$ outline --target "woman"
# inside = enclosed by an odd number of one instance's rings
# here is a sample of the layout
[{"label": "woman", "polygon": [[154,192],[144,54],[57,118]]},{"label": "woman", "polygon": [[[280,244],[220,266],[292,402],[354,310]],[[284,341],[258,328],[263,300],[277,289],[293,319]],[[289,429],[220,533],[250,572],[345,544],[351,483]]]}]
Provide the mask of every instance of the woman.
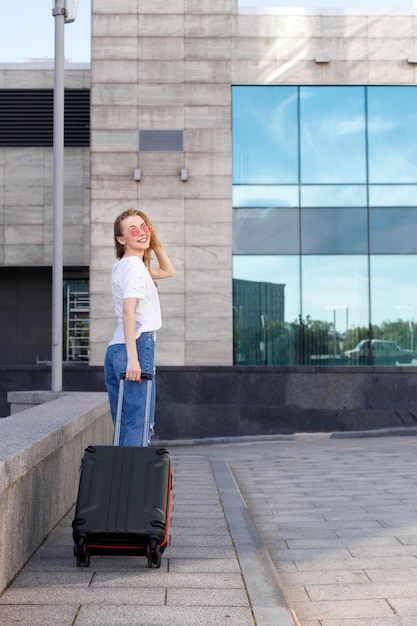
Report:
[{"label": "woman", "polygon": [[[146,386],[141,384],[141,372],[154,373],[154,351],[155,331],[161,327],[161,312],[155,280],[169,277],[175,275],[175,270],[159,240],[155,229],[146,215],[141,211],[129,208],[116,218],[114,225],[114,240],[117,260],[112,269],[112,292],[118,323],[112,339],[108,346],[104,363],[105,381],[108,393],[113,422],[115,422],[120,372],[126,372],[126,378],[119,446],[142,446],[142,433],[144,417]],[[155,376],[153,380],[150,424],[153,425],[155,408]],[[158,263],[158,267],[151,267],[152,252]]]}]

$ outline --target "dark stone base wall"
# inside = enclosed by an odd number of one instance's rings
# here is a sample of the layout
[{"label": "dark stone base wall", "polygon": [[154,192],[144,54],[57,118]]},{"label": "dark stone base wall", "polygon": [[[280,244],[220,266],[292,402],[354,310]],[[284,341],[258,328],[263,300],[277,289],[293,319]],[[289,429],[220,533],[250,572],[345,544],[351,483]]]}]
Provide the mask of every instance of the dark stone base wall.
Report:
[{"label": "dark stone base wall", "polygon": [[417,426],[417,368],[350,368],[240,367],[222,368],[202,367],[158,368],[156,434],[160,439],[222,437],[277,434],[292,434],[298,432],[329,432]]},{"label": "dark stone base wall", "polygon": [[[190,439],[277,434],[292,434],[298,432],[329,432],[417,426],[417,367],[411,367],[334,367],[231,367],[197,366],[171,367],[158,367],[157,377],[156,437],[160,439]],[[7,392],[14,390],[50,390],[50,368],[46,366],[28,367],[0,368],[0,415],[8,416]],[[63,368],[63,391],[105,391],[102,367],[70,364]]]}]

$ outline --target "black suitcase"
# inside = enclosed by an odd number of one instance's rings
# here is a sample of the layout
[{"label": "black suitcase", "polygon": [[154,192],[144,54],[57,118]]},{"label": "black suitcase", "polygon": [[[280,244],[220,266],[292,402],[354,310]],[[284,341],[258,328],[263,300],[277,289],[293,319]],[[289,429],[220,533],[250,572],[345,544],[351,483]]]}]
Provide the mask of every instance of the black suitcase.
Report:
[{"label": "black suitcase", "polygon": [[152,378],[152,374],[141,374],[147,385],[147,397],[144,422],[143,447],[130,447],[118,446],[124,385],[124,374],[120,377],[119,397],[114,435],[113,446],[88,446],[83,457],[75,515],[72,524],[76,565],[89,567],[91,555],[142,555],[147,557],[149,567],[161,565],[161,556],[167,545],[169,522],[172,475],[169,454],[165,448],[151,448],[147,446],[149,439],[149,416]]}]

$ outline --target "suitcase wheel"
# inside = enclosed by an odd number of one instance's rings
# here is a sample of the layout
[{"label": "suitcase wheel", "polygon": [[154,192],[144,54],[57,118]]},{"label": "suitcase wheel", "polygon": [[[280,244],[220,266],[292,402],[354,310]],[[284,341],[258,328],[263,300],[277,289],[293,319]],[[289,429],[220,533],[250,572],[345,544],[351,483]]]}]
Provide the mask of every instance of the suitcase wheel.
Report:
[{"label": "suitcase wheel", "polygon": [[156,540],[152,539],[150,544],[148,544],[147,548],[147,552],[148,568],[152,568],[155,564],[157,568],[161,568],[161,553],[159,545],[156,544]]},{"label": "suitcase wheel", "polygon": [[76,558],[76,563],[77,567],[81,567],[81,565],[84,565],[85,567],[89,567],[90,563],[90,554],[88,550],[87,551],[87,547],[86,543],[82,543],[84,544],[78,546],[74,546],[74,554]]}]

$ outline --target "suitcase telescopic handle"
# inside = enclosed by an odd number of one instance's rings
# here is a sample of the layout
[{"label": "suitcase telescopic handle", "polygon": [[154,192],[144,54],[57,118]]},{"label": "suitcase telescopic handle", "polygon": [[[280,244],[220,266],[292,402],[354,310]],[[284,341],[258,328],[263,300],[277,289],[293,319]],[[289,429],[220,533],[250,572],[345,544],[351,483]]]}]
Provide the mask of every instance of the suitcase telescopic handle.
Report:
[{"label": "suitcase telescopic handle", "polygon": [[[143,379],[152,380],[153,376],[153,374],[149,373],[141,372],[141,379]],[[126,374],[127,373],[123,372],[119,374],[119,379],[126,379]]]},{"label": "suitcase telescopic handle", "polygon": [[[153,374],[142,372],[140,378],[147,381],[146,391],[145,414],[142,437],[142,446],[145,447],[149,444],[149,414],[151,402],[152,386],[150,382],[153,378]],[[122,372],[119,376],[119,393],[113,437],[113,445],[119,445],[121,425],[122,407],[122,402],[124,390],[124,384],[126,377],[126,373]]]}]

